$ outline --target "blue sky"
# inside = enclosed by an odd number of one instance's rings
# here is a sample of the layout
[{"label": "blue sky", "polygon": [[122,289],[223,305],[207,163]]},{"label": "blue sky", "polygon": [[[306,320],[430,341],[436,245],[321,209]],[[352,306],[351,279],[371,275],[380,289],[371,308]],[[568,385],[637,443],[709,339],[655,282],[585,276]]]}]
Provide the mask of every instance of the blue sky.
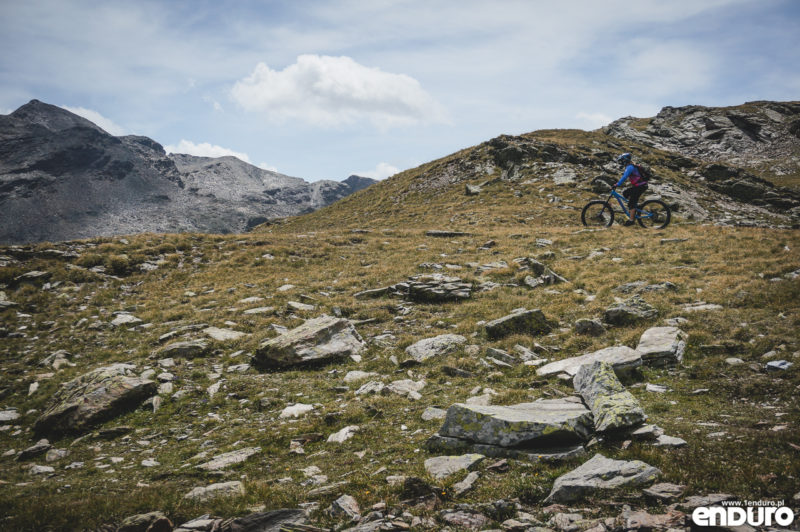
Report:
[{"label": "blue sky", "polygon": [[800,100],[800,2],[793,0],[533,0],[455,1],[437,0],[179,1],[11,0],[0,3],[0,113],[6,114],[34,98],[67,108],[91,119],[112,133],[147,135],[173,151],[212,156],[236,154],[250,163],[309,180],[342,179],[354,173],[382,178],[502,134],[517,134],[544,128],[593,129],[621,116],[653,116],[665,105],[734,105],[753,100]]}]

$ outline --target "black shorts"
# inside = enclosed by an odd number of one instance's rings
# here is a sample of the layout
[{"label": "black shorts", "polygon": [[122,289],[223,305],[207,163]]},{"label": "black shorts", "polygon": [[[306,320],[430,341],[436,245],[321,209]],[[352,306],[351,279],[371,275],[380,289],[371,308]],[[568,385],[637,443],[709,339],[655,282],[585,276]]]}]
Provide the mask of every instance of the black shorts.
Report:
[{"label": "black shorts", "polygon": [[638,203],[639,199],[643,193],[647,190],[649,184],[645,183],[638,186],[629,187],[623,191],[623,196],[628,199],[628,207],[630,211],[633,211]]}]

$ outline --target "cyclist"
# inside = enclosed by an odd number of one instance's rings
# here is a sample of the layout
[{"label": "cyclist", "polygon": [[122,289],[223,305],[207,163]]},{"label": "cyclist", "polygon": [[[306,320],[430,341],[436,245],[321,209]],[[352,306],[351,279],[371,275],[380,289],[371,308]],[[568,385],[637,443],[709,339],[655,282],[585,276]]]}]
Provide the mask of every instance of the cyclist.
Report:
[{"label": "cyclist", "polygon": [[635,212],[639,199],[648,187],[648,183],[638,170],[632,163],[632,157],[630,153],[624,153],[617,158],[617,162],[625,169],[623,174],[619,181],[614,185],[614,189],[624,184],[626,180],[630,180],[631,186],[623,191],[623,196],[628,199],[629,220],[624,223],[626,227],[634,224]]}]

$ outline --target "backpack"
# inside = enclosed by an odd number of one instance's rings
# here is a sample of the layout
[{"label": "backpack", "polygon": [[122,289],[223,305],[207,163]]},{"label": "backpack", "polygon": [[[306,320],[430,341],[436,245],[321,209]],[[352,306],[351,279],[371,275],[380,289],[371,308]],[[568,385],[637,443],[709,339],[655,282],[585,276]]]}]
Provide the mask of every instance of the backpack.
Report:
[{"label": "backpack", "polygon": [[648,182],[655,179],[655,177],[652,172],[649,166],[644,165],[634,164],[634,166],[644,181]]}]

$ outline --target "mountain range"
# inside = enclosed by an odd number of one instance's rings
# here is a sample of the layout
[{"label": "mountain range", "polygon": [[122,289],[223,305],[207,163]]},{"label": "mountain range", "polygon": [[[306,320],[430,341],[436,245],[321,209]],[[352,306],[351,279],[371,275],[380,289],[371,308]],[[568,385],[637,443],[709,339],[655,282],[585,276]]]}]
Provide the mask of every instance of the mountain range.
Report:
[{"label": "mountain range", "polygon": [[302,179],[259,168],[232,157],[208,158],[182,154],[167,154],[160,144],[145,136],[112,136],[93,123],[60,107],[34,100],[8,115],[0,115],[0,244],[63,240],[145,232],[200,232],[221,233],[240,232],[271,219],[310,212],[374,183],[372,179],[352,176],[341,182],[327,180],[308,183]]}]

